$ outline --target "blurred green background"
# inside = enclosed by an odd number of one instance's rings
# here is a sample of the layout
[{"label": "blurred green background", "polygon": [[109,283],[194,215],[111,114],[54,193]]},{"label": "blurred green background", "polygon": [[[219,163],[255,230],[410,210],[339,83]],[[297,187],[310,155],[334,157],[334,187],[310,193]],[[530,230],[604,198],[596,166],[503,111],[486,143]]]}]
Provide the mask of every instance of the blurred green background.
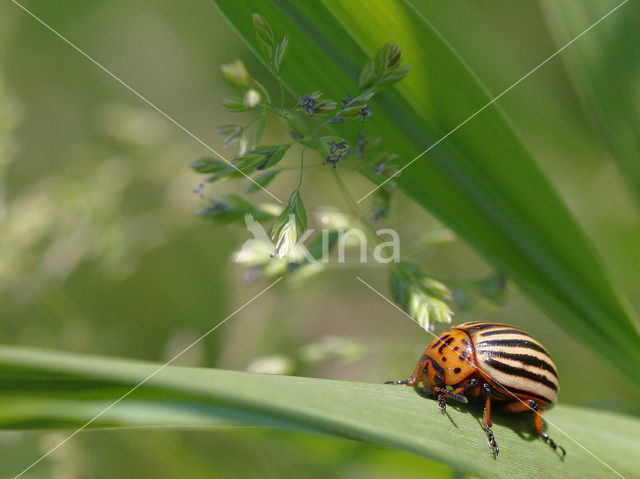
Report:
[{"label": "blurred green background", "polygon": [[[210,225],[193,214],[206,202],[193,192],[200,179],[187,165],[207,150],[10,2],[0,5],[0,339],[3,343],[159,361],[166,361],[265,287],[261,282],[248,286],[242,282],[243,269],[231,263],[229,254],[249,237],[242,228]],[[179,360],[178,364],[235,369],[263,370],[270,365],[291,374],[375,382],[407,376],[430,337],[358,282],[355,273],[387,293],[387,269],[354,263],[347,268],[331,269],[301,285],[284,282],[240,313]],[[25,6],[213,148],[222,151],[221,136],[213,134],[216,126],[234,119],[219,103],[231,93],[219,74],[219,64],[241,57],[256,78],[274,84],[210,1],[38,1],[25,2]],[[278,431],[234,428],[211,431],[97,431],[80,434],[29,473],[29,477],[328,477],[390,477],[452,477],[452,471],[420,458],[367,445]],[[595,134],[558,56],[499,101],[580,222],[637,310],[640,305],[640,230],[632,202],[618,170]],[[421,5],[428,17],[461,54],[494,94],[498,94],[556,50],[538,3],[463,1]],[[516,291],[511,291],[506,306],[485,317],[479,311],[459,312],[456,321],[487,318],[524,327],[550,349],[562,377],[561,402],[640,413],[640,399],[627,393],[626,380],[549,321]],[[429,249],[419,257],[426,271],[445,282],[488,275],[491,268],[464,243],[452,242]],[[5,470],[20,470],[63,438],[62,432],[12,433],[0,433],[0,460]],[[408,243],[439,224],[403,196],[397,197],[385,226],[396,228]],[[344,208],[328,170],[311,170],[305,184],[305,204],[310,211],[329,205]],[[206,190],[207,198],[247,186],[240,182]],[[290,181],[273,182],[273,192],[286,199]],[[348,184],[363,185],[365,180],[346,174]],[[274,138],[285,133],[276,129],[266,132]],[[256,201],[269,201],[267,195],[255,194]],[[597,18],[583,20],[585,28]]]}]

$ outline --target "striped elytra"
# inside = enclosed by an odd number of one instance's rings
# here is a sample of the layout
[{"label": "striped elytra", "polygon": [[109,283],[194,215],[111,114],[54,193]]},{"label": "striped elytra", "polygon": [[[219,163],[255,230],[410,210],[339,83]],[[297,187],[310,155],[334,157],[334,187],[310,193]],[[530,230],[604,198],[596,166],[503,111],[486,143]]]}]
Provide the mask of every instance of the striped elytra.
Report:
[{"label": "striped elytra", "polygon": [[558,399],[559,383],[557,369],[546,349],[528,334],[519,328],[504,324],[487,322],[468,322],[451,328],[438,336],[430,343],[419,361],[412,375],[406,380],[393,382],[416,387],[421,381],[425,391],[438,400],[438,406],[444,410],[449,399],[467,403],[467,398],[482,397],[485,402],[482,426],[486,433],[489,444],[497,455],[499,450],[491,428],[491,403],[498,403],[504,411],[512,413],[531,411],[535,412],[534,429],[554,450],[565,454],[564,449],[552,440],[543,430],[541,411],[553,405]]},{"label": "striped elytra", "polygon": [[[493,400],[501,402],[522,399],[535,399],[543,410],[557,401],[559,385],[557,369],[549,354],[541,344],[521,329],[500,323],[477,322],[469,322],[454,327],[442,333],[428,346],[423,359],[427,364],[420,377],[424,385],[451,387],[457,389],[469,382],[472,377],[488,382],[493,392]],[[468,390],[468,396],[473,397],[481,394],[479,390]]]},{"label": "striped elytra", "polygon": [[[522,330],[502,324],[492,323],[465,323],[456,327],[466,332],[471,338],[475,351],[478,369],[498,386],[516,394],[527,395],[541,400],[550,405],[556,402],[558,394],[559,384],[557,370],[549,354],[541,344]],[[514,399],[507,392],[505,400]]]}]

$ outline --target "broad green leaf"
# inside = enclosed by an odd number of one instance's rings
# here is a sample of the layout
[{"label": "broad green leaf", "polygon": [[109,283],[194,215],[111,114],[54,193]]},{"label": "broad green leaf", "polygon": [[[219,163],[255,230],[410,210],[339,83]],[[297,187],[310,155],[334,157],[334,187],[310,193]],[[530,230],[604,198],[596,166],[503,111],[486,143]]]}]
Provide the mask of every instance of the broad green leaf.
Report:
[{"label": "broad green leaf", "polygon": [[[562,56],[575,88],[620,169],[639,210],[640,206],[640,115],[639,78],[640,63],[638,31],[638,18],[640,14],[640,5],[636,2],[627,2],[590,31],[570,48]],[[541,2],[551,31],[560,48],[594,22],[622,3],[621,0],[575,0],[559,2],[546,0]]]},{"label": "broad green leaf", "polygon": [[[640,336],[633,313],[610,276],[590,242],[498,106],[493,103],[412,165],[396,179],[399,187],[419,204],[433,213],[495,265],[496,269],[506,272],[560,326],[601,354],[615,366],[628,365],[623,370],[636,384],[640,384]],[[225,16],[254,51],[258,52],[251,16],[254,11],[267,18],[276,35],[289,35],[288,65],[282,76],[292,92],[298,95],[321,88],[330,98],[341,98],[356,88],[361,69],[382,45],[389,41],[400,44],[405,64],[412,66],[408,76],[385,93],[374,103],[374,116],[365,127],[372,136],[382,136],[384,148],[398,154],[397,164],[406,164],[487,104],[492,99],[472,72],[427,20],[407,2],[396,0],[363,0],[310,2],[281,0],[271,2],[214,0]],[[339,134],[355,139],[359,125],[345,124]]]},{"label": "broad green leaf", "polygon": [[[501,454],[495,460],[479,423],[482,412],[479,404],[449,406],[444,414],[434,402],[408,387],[249,373],[211,369],[168,366],[158,372],[159,364],[155,364],[12,347],[0,347],[0,386],[3,392],[0,402],[0,425],[5,429],[69,429],[69,433],[99,415],[87,428],[169,426],[187,428],[214,426],[268,426],[341,437],[377,444],[430,458],[476,476],[497,479],[560,477],[567,479],[615,477],[612,471],[551,425],[546,431],[567,450],[567,457],[562,461],[540,438],[531,436],[532,418],[530,414],[494,415],[494,430]],[[560,405],[545,413],[546,418],[564,431],[578,443],[627,478],[639,477],[640,419],[632,417],[571,406]],[[146,378],[146,382],[110,409],[104,410]],[[14,475],[21,471],[3,471]]]}]

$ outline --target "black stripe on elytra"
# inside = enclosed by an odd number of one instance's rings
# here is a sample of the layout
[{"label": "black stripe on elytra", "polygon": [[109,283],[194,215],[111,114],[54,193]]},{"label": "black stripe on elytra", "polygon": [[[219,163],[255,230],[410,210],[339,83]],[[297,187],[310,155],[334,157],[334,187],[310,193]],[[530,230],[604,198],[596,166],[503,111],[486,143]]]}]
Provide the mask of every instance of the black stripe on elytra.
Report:
[{"label": "black stripe on elytra", "polygon": [[488,358],[485,363],[489,366],[509,375],[527,378],[542,384],[557,392],[558,388],[554,383],[544,376],[536,374],[525,369],[508,365],[496,360]]},{"label": "black stripe on elytra", "polygon": [[514,329],[503,329],[501,330],[489,331],[481,333],[480,334],[482,337],[495,335],[500,334],[516,334],[520,335],[529,336],[528,334],[522,331]]},{"label": "black stripe on elytra", "polygon": [[433,343],[432,349],[435,348],[449,337],[449,334],[447,334],[440,337],[438,337],[434,344]]},{"label": "black stripe on elytra", "polygon": [[496,339],[492,340],[489,340],[478,342],[476,346],[480,349],[483,347],[500,346],[510,347],[527,348],[535,350],[544,353],[549,357],[549,353],[541,346],[533,342],[522,339]]},{"label": "black stripe on elytra", "polygon": [[443,374],[444,374],[444,369],[439,363],[432,359],[431,358],[431,362],[434,368],[438,373]]},{"label": "black stripe on elytra", "polygon": [[552,364],[539,357],[525,354],[510,353],[498,350],[487,350],[482,353],[487,357],[495,357],[516,360],[521,362],[524,364],[533,366],[551,372],[557,379],[558,373]]},{"label": "black stripe on elytra", "polygon": [[[500,387],[492,387],[493,396],[497,396],[496,400],[497,399],[509,399],[518,400],[512,396],[526,396],[541,400],[546,403],[551,404],[552,400],[546,397],[536,393],[524,390],[511,387],[502,386],[498,385]],[[509,391],[505,393],[503,390]]]},{"label": "black stripe on elytra", "polygon": [[466,330],[467,333],[470,334],[478,330],[484,329],[497,326],[501,326],[500,324],[494,323],[482,323],[480,324],[472,327]]},{"label": "black stripe on elytra", "polygon": [[445,341],[442,344],[438,350],[439,353],[442,353],[443,348],[444,348],[450,344],[450,343],[454,341],[454,338],[450,338]]}]

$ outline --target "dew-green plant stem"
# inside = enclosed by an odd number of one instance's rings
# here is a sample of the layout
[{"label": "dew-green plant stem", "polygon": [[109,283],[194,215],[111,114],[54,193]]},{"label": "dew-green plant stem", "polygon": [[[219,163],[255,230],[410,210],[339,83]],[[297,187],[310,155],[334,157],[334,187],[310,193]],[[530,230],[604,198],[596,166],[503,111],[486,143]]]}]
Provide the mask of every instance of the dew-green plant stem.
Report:
[{"label": "dew-green plant stem", "polygon": [[307,146],[305,143],[301,152],[300,162],[299,169],[299,176],[297,188],[299,190],[301,186],[303,177],[304,161],[304,154],[306,150]]}]

